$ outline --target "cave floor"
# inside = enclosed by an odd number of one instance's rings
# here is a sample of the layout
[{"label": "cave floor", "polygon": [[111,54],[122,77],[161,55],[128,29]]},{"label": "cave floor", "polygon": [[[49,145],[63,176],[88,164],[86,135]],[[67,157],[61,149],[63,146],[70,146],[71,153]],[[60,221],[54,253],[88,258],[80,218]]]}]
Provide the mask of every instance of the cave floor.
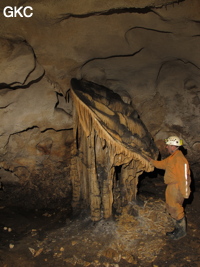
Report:
[{"label": "cave floor", "polygon": [[2,198],[0,201],[0,267],[51,266],[59,267],[64,266],[75,266],[126,267],[130,266],[153,267],[161,267],[165,266],[170,267],[180,266],[189,267],[196,267],[200,266],[200,218],[199,214],[200,200],[200,182],[196,182],[195,189],[192,200],[187,203],[186,210],[188,225],[188,231],[187,236],[177,241],[171,241],[165,236],[165,232],[173,228],[170,218],[165,212],[164,195],[165,187],[161,178],[146,178],[141,181],[139,189],[139,196],[141,201],[129,203],[128,207],[124,207],[122,213],[109,220],[102,220],[95,223],[90,220],[88,214],[82,214],[77,217],[72,217],[68,215],[68,211],[62,207],[55,210],[36,210],[32,211],[17,207],[11,206],[6,206]]}]

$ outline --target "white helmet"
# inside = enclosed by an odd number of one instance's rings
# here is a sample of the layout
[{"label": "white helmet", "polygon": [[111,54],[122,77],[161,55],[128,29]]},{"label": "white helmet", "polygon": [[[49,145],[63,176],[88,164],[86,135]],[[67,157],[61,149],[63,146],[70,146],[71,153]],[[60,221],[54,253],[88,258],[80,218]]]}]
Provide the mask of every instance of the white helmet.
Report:
[{"label": "white helmet", "polygon": [[165,140],[166,145],[183,146],[181,145],[183,145],[183,141],[178,137],[176,136],[172,136],[166,139]]}]

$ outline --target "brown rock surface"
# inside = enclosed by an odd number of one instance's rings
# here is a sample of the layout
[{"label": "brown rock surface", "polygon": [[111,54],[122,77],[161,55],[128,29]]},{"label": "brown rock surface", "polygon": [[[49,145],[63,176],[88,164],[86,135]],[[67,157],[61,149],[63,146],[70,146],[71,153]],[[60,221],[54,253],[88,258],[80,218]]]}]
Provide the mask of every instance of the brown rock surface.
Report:
[{"label": "brown rock surface", "polygon": [[[71,88],[71,78],[88,80],[104,86],[118,93],[133,105],[156,143],[172,134],[180,136],[186,145],[187,153],[195,179],[198,179],[200,156],[199,158],[200,140],[200,94],[200,55],[199,51],[200,41],[200,4],[198,0],[172,1],[163,0],[149,1],[145,0],[141,1],[136,0],[130,1],[121,0],[115,1],[82,1],[78,4],[73,1],[55,1],[51,0],[23,1],[9,1],[1,0],[0,5],[0,60],[0,114],[1,118],[0,141],[1,170],[5,181],[7,172],[7,180],[24,185],[26,180],[38,192],[47,185],[55,189],[55,197],[68,197],[68,190],[60,193],[61,180],[70,185],[69,171],[71,159],[72,130],[74,126],[72,110],[72,103],[68,93]],[[33,16],[29,18],[19,16],[7,18],[3,16],[3,8],[7,6],[31,6],[33,10]],[[59,179],[54,178],[59,172]],[[50,197],[47,193],[47,203]],[[161,150],[163,156],[165,150]]]}]

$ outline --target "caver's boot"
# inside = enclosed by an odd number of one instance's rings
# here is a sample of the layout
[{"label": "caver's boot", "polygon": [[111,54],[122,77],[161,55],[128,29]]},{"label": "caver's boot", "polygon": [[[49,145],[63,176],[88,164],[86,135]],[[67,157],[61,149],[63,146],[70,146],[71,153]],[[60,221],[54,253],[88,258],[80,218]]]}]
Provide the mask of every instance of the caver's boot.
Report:
[{"label": "caver's boot", "polygon": [[173,236],[174,236],[174,234],[178,231],[177,220],[176,220],[172,218],[173,223],[175,227],[173,231],[169,232],[166,232],[166,236],[170,237]]},{"label": "caver's boot", "polygon": [[175,229],[173,233],[174,234],[168,235],[171,239],[176,240],[178,240],[184,237],[185,235],[186,237],[186,220],[184,216],[182,219],[176,221],[176,224]]}]

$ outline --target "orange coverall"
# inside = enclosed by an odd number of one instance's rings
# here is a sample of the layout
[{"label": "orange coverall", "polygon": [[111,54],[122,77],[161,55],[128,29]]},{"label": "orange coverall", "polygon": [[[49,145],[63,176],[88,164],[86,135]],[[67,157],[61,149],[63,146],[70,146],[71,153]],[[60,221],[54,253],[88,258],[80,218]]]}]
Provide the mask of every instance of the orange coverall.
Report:
[{"label": "orange coverall", "polygon": [[164,181],[167,186],[165,193],[166,205],[167,210],[172,217],[176,220],[180,220],[184,217],[184,213],[183,204],[184,198],[189,198],[190,192],[190,184],[191,182],[189,165],[187,160],[184,156],[180,150],[176,150],[175,152],[165,159],[161,161],[151,160],[151,162],[156,168],[165,170]]}]

